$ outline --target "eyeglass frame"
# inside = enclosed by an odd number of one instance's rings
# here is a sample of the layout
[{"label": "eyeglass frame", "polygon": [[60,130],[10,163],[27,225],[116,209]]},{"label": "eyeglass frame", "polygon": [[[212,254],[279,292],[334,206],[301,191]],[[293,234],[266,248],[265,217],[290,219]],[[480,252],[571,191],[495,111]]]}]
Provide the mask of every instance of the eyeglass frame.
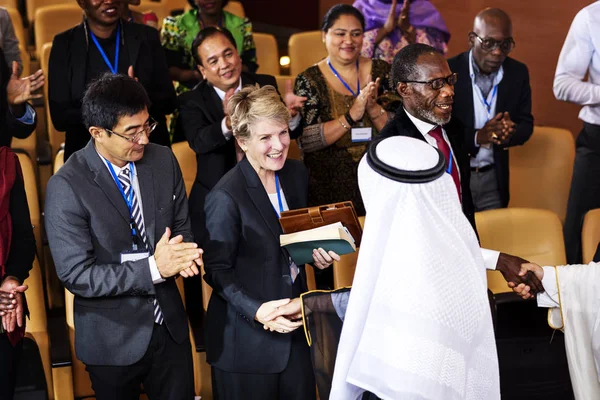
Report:
[{"label": "eyeglass frame", "polygon": [[132,143],[137,143],[140,139],[142,134],[150,135],[154,131],[158,125],[158,121],[157,123],[151,116],[148,121],[148,128],[144,127],[139,131],[134,134],[130,137],[118,133],[111,130],[107,128],[103,128],[105,131],[115,135],[124,139]]},{"label": "eyeglass frame", "polygon": [[[516,43],[513,38],[514,37],[509,37],[501,41],[496,40],[492,38],[482,38],[474,32],[469,33],[472,34],[478,39],[482,47],[482,50],[486,52],[491,52],[498,48],[505,54],[509,54],[516,47]],[[493,41],[494,44],[491,49],[487,50],[483,47],[484,45],[484,41]],[[506,51],[502,48],[502,43],[510,43],[512,46],[510,50]]]},{"label": "eyeglass frame", "polygon": [[[438,78],[433,79],[428,81],[411,81],[413,80],[405,81],[402,82],[406,83],[411,83],[428,84],[431,88],[433,90],[441,90],[445,85],[453,86],[455,85],[458,79],[458,73],[455,72],[450,75],[446,77]],[[438,88],[434,88],[433,83],[441,80],[443,85]],[[454,83],[449,83],[449,79],[453,77],[457,77]]]}]

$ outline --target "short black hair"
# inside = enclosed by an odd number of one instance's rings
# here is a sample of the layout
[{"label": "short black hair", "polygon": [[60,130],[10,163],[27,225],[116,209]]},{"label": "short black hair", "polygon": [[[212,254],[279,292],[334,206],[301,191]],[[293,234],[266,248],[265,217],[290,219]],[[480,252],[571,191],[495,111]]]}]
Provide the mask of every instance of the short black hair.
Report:
[{"label": "short black hair", "polygon": [[146,91],[142,85],[134,79],[122,74],[114,74],[107,72],[88,85],[82,101],[82,119],[87,129],[93,126],[99,127],[107,129],[112,129],[118,125],[120,118],[127,116],[132,116],[150,108],[151,103]]},{"label": "short black hair", "polygon": [[360,11],[354,7],[350,5],[346,4],[337,4],[330,8],[324,16],[321,29],[323,32],[327,32],[340,17],[344,15],[349,15],[353,16],[358,19],[364,32],[365,28],[365,21],[364,17]]},{"label": "short black hair", "polygon": [[197,65],[202,66],[202,61],[198,50],[204,41],[213,36],[219,34],[225,36],[231,43],[233,47],[237,52],[237,47],[235,39],[230,31],[225,28],[217,27],[208,27],[201,30],[197,35],[192,44],[192,54]]},{"label": "short black hair", "polygon": [[411,80],[419,80],[419,70],[417,67],[417,60],[421,55],[430,54],[438,54],[443,56],[441,52],[434,48],[428,45],[418,43],[416,44],[411,44],[401,49],[395,56],[391,68],[391,75],[393,87],[396,88],[399,82],[405,82]]},{"label": "short black hair", "polygon": [[[196,9],[198,8],[196,4],[195,0],[187,0],[190,5],[192,9]],[[222,0],[222,8],[223,8],[228,4],[229,0]]]}]

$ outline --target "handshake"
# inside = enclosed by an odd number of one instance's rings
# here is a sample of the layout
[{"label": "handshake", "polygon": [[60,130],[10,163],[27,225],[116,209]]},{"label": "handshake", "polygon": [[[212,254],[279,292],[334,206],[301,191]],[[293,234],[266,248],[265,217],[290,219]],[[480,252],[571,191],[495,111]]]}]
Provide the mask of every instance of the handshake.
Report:
[{"label": "handshake", "polygon": [[266,302],[259,307],[255,316],[255,320],[263,324],[264,329],[272,332],[285,333],[289,333],[302,326],[302,314],[300,298],[293,299],[283,299]]}]

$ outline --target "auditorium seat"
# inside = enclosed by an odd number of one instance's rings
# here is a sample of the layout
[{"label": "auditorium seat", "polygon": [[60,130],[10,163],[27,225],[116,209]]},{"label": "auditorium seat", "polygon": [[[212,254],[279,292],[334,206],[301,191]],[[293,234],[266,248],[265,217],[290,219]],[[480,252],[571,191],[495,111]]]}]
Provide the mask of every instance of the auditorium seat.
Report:
[{"label": "auditorium seat", "polygon": [[583,263],[586,264],[592,262],[598,245],[600,241],[600,209],[594,209],[587,212],[584,218],[582,232],[582,247]]},{"label": "auditorium seat", "polygon": [[[36,22],[38,17],[37,10],[42,8],[55,6],[56,5],[63,5],[65,2],[62,0],[25,0],[27,12],[27,17],[30,23]],[[79,8],[75,2],[73,4]]]},{"label": "auditorium seat", "polygon": [[33,163],[27,154],[18,152],[17,154],[21,167],[30,215],[30,217],[36,242],[36,251],[39,258],[42,253],[42,242],[41,215],[39,198],[37,184],[37,180],[34,168]]},{"label": "auditorium seat", "polygon": [[188,198],[196,177],[197,167],[196,154],[189,146],[188,141],[180,142],[172,144],[172,150],[178,162],[181,170]]},{"label": "auditorium seat", "polygon": [[54,175],[64,163],[64,149],[61,149],[56,155],[54,161],[53,170]]},{"label": "auditorium seat", "polygon": [[245,15],[245,11],[243,5],[240,1],[229,1],[225,7],[224,6],[224,10],[239,17],[243,18],[247,15]]},{"label": "auditorium seat", "polygon": [[[64,31],[77,25],[82,22],[83,12],[76,2],[63,4],[60,2],[56,2],[57,4],[45,6],[39,6],[35,11],[34,39],[38,58],[42,60],[42,47],[47,43],[51,43],[56,35]],[[28,13],[32,10],[28,8]]]},{"label": "auditorium seat", "polygon": [[[358,258],[359,251],[358,247],[356,252],[340,256],[340,261],[334,261],[333,265],[334,289],[352,286]],[[362,228],[364,228],[365,217],[359,217],[359,222]]]},{"label": "auditorium seat", "polygon": [[156,14],[158,21],[158,28],[162,27],[163,19],[170,15],[170,11],[165,3],[153,1],[142,1],[139,6],[135,6],[131,5],[129,6],[130,10],[131,10],[143,13],[149,12],[153,12]]},{"label": "auditorium seat", "polygon": [[[513,208],[506,208],[479,212],[475,214],[477,228],[482,248],[494,250],[517,256],[540,265],[564,265],[566,261],[562,225],[557,215],[552,211],[537,209]],[[502,293],[511,291],[501,273],[497,271],[487,271],[488,287],[494,294]]]},{"label": "auditorium seat", "polygon": [[51,147],[52,155],[56,154],[64,143],[65,141],[65,133],[57,130],[53,125],[50,113],[48,91],[49,75],[48,77],[49,65],[49,59],[52,46],[52,43],[45,43],[40,51],[41,57],[41,67],[46,77],[46,83],[44,86],[44,94],[46,101],[46,120],[49,142]]},{"label": "auditorium seat", "polygon": [[290,59],[290,75],[295,76],[302,72],[309,67],[315,64],[327,56],[327,52],[322,40],[322,35],[321,31],[308,31],[291,35],[288,44],[288,52]]},{"label": "auditorium seat", "polygon": [[37,177],[37,132],[34,130],[26,139],[12,138],[11,147],[12,149],[24,151],[28,156],[32,163],[32,166]]},{"label": "auditorium seat", "polygon": [[0,0],[0,5],[1,7],[10,8],[8,7],[16,9],[18,8],[18,1],[16,0]]},{"label": "auditorium seat", "polygon": [[38,258],[36,257],[34,261],[33,266],[29,273],[29,277],[25,280],[24,284],[28,285],[26,296],[30,317],[26,322],[26,335],[33,339],[37,345],[39,349],[45,376],[49,398],[54,399],[56,395],[53,389],[52,370],[50,351],[50,343],[48,334],[46,310],[42,274]]},{"label": "auditorium seat", "polygon": [[[279,74],[279,55],[276,38],[273,35],[265,33],[258,33],[254,32],[253,37],[256,48],[256,53],[258,68],[257,73],[262,74],[274,75],[274,76]],[[280,92],[283,94],[286,92]]]},{"label": "auditorium seat", "polygon": [[557,214],[561,221],[564,221],[572,175],[575,152],[574,140],[572,134],[567,130],[559,128],[535,126],[533,134],[529,141],[522,146],[510,147],[510,198],[509,207],[524,208],[536,208],[550,210]]},{"label": "auditorium seat", "polygon": [[19,42],[19,46],[25,49],[27,48],[27,41],[26,30],[25,30],[22,18],[17,8],[10,7],[6,6],[6,9],[13,25],[16,37]]}]

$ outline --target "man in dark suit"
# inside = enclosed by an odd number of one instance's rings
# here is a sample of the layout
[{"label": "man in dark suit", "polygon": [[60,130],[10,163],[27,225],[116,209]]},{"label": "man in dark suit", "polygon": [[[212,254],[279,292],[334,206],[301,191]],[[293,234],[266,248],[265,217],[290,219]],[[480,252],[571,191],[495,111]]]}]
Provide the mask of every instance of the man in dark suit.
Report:
[{"label": "man in dark suit", "polygon": [[153,119],[159,123],[151,138],[151,142],[167,146],[171,145],[165,117],[176,109],[176,95],[169,74],[164,53],[161,47],[157,30],[149,26],[121,21],[121,8],[118,1],[110,0],[99,2],[91,0],[78,0],[78,4],[84,10],[86,18],[81,24],[58,35],[54,38],[49,64],[49,104],[52,121],[57,130],[66,132],[65,145],[65,161],[74,152],[84,147],[90,138],[82,120],[81,103],[83,94],[87,85],[107,71],[135,76],[144,87],[152,102],[149,112]]},{"label": "man in dark suit", "polygon": [[[195,59],[204,80],[192,90],[179,96],[180,113],[177,128],[179,132],[175,136],[184,136],[197,156],[197,174],[190,196],[190,208],[194,237],[200,245],[205,236],[204,221],[204,200],[207,194],[226,173],[231,169],[242,156],[233,139],[230,121],[224,110],[227,102],[232,95],[244,86],[251,85],[265,86],[270,85],[278,88],[274,76],[242,72],[242,61],[236,49],[235,40],[230,32],[225,29],[211,27],[202,30],[194,41],[192,46]],[[290,122],[290,136],[293,140],[302,133],[299,110],[306,99],[293,94],[290,88],[284,97],[292,118]]]},{"label": "man in dark suit", "polygon": [[509,147],[523,144],[530,138],[533,131],[533,117],[531,113],[531,92],[528,69],[524,64],[507,56],[515,45],[512,35],[512,24],[510,18],[503,10],[488,8],[479,13],[475,19],[473,30],[469,35],[470,50],[448,60],[451,71],[458,73],[459,78],[455,86],[455,101],[453,105],[452,117],[461,121],[466,128],[464,132],[464,143],[471,157],[469,166],[471,173],[470,184],[475,211],[507,207],[509,200]]},{"label": "man in dark suit", "polygon": [[178,163],[168,148],[148,143],[148,137],[156,126],[147,112],[151,102],[141,84],[126,76],[107,73],[89,86],[82,103],[82,114],[92,139],[84,149],[77,151],[48,182],[45,212],[47,235],[58,275],[65,287],[74,294],[75,342],[77,357],[85,363],[98,399],[123,399],[138,398],[141,383],[151,399],[184,399],[193,397],[193,372],[187,318],[175,280],[178,274],[187,277],[197,274],[202,252],[193,241],[188,215],[185,189]]},{"label": "man in dark suit", "polygon": [[[454,85],[457,81],[457,74],[453,73],[443,55],[433,47],[422,44],[412,44],[402,49],[395,57],[392,66],[392,82],[402,100],[402,106],[399,107],[393,120],[388,123],[380,133],[382,138],[399,135],[407,136],[422,140],[439,149],[445,155],[447,164],[447,173],[451,174],[461,201],[463,211],[476,232],[474,209],[470,187],[470,162],[467,147],[464,142],[465,129],[461,122],[451,118],[454,100]],[[485,249],[481,249],[486,268],[499,270],[508,283],[528,283],[536,293],[543,286],[532,273],[523,277],[519,276],[520,264],[526,261],[518,257]]]}]

